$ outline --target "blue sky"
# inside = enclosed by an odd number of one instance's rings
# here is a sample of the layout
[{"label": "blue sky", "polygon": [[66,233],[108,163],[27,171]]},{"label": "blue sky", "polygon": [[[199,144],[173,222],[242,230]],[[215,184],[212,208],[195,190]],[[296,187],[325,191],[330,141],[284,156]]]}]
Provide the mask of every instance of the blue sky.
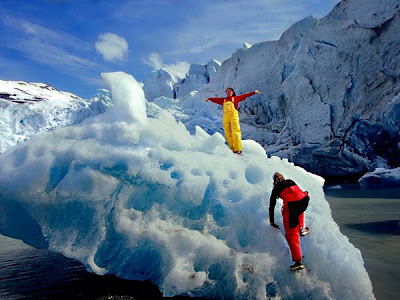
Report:
[{"label": "blue sky", "polygon": [[64,91],[73,93],[85,98],[91,98],[95,93],[97,88],[105,87],[100,78],[100,72],[123,71],[134,76],[138,81],[142,81],[150,71],[168,66],[184,73],[190,63],[205,63],[214,58],[222,62],[246,42],[251,44],[279,39],[280,35],[294,23],[310,15],[321,18],[330,12],[338,0],[233,0],[227,1],[209,0],[30,0],[0,0],[0,80],[21,80],[35,82],[44,82]]}]

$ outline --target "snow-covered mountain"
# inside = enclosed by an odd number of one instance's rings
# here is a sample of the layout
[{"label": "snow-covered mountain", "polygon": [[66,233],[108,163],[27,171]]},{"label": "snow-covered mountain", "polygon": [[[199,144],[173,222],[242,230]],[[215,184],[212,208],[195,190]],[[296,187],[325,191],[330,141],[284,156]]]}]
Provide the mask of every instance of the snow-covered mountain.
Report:
[{"label": "snow-covered mountain", "polygon": [[[260,143],[268,154],[286,158],[323,177],[363,174],[376,168],[394,168],[400,166],[400,113],[399,56],[400,40],[396,37],[400,27],[399,14],[400,0],[387,0],[367,2],[360,0],[341,1],[326,17],[319,20],[310,16],[298,22],[284,32],[279,40],[260,43],[253,46],[246,44],[220,65],[218,61],[212,60],[207,64],[193,64],[184,80],[168,68],[152,72],[145,78],[143,89],[145,93],[149,114],[154,115],[162,109],[167,109],[193,133],[196,126],[200,126],[209,133],[219,132],[223,134],[221,109],[213,104],[203,103],[206,97],[223,96],[226,86],[232,86],[237,94],[259,89],[264,93],[249,98],[239,105],[243,139],[252,139]],[[31,84],[26,91],[27,83],[20,82],[10,91],[3,80],[0,85],[1,107],[1,152],[20,141],[25,140],[40,128],[50,129],[56,126],[74,123],[105,109],[103,102],[87,101],[42,84]],[[43,109],[43,104],[31,105],[41,99],[60,99],[52,102],[57,104],[55,108]],[[14,102],[24,102],[24,113],[20,104]],[[70,101],[74,104],[60,107]]]},{"label": "snow-covered mountain", "polygon": [[[336,5],[332,12],[320,20],[308,17],[296,23],[283,34],[279,40],[256,44],[251,47],[247,45],[233,53],[232,57],[223,62],[217,73],[195,95],[182,97],[179,106],[186,106],[185,112],[189,117],[181,117],[182,111],[176,116],[193,130],[197,115],[202,125],[209,115],[210,124],[216,119],[216,115],[205,108],[204,99],[211,96],[223,96],[226,86],[233,86],[237,94],[259,89],[264,93],[248,99],[240,104],[242,131],[243,138],[253,139],[263,145],[268,154],[287,158],[313,172],[325,176],[339,176],[364,173],[379,167],[398,167],[400,163],[400,83],[400,41],[398,34],[400,27],[400,0],[369,1],[357,0],[345,0]],[[210,127],[210,131],[215,130],[223,133],[221,125]],[[170,95],[159,93],[163,96],[170,97]],[[188,110],[192,104],[193,111]]]},{"label": "snow-covered mountain", "polygon": [[67,92],[60,91],[53,87],[43,83],[31,83],[20,81],[6,81],[0,80],[0,153],[16,145],[18,142],[25,141],[38,132],[45,130],[50,130],[56,127],[63,126],[70,124],[78,123],[85,119],[98,114],[103,113],[108,106],[112,105],[109,91],[101,90],[90,100],[85,100],[77,96]]},{"label": "snow-covered mountain", "polygon": [[[81,261],[90,270],[100,274],[110,273],[128,279],[152,280],[167,297],[177,294],[227,299],[374,299],[372,288],[361,254],[340,231],[333,219],[323,191],[324,179],[310,173],[285,159],[267,157],[265,150],[270,154],[278,154],[321,174],[340,175],[366,170],[376,166],[397,165],[399,150],[399,40],[395,38],[399,27],[399,1],[368,2],[359,0],[349,0],[339,3],[328,16],[320,20],[309,17],[295,24],[276,41],[244,46],[222,64],[193,65],[184,81],[167,72],[154,72],[144,88],[129,75],[121,73],[102,74],[113,93],[103,90],[92,100],[84,100],[45,85],[16,82],[1,82],[0,101],[1,142],[9,149],[20,140],[29,140],[0,155],[0,233],[23,240],[36,247],[45,247]],[[268,199],[272,188],[271,177],[276,170],[308,190],[312,200],[306,212],[306,223],[313,231],[301,240],[306,271],[289,275],[290,255],[283,232],[269,226]],[[258,89],[264,93],[248,99],[240,104],[243,137],[258,140],[264,147],[251,140],[243,140],[244,156],[233,155],[225,143],[222,132],[220,107],[203,101],[206,97],[223,96],[227,85],[233,86],[238,94]],[[365,183],[398,178],[398,168],[393,173],[378,169],[361,180]],[[282,224],[282,217],[277,212],[276,221]]]},{"label": "snow-covered mountain", "polygon": [[172,70],[168,68],[163,68],[149,73],[146,77],[143,83],[144,83],[143,89],[148,101],[153,101],[154,99],[162,96],[174,99],[178,97],[182,97],[187,95],[191,92],[197,90],[210,81],[219,68],[221,63],[214,59],[206,64],[193,64],[190,66],[188,74],[182,79]]}]

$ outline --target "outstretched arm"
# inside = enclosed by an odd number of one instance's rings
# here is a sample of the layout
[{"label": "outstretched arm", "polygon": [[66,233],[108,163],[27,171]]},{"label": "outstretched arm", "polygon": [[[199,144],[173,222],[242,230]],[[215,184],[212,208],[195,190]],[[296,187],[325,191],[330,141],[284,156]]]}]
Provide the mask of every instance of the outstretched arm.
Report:
[{"label": "outstretched arm", "polygon": [[224,99],[226,98],[220,98],[214,97],[212,98],[208,98],[204,101],[206,102],[211,101],[217,104],[222,105],[223,105]]},{"label": "outstretched arm", "polygon": [[256,94],[260,94],[262,93],[258,90],[254,90],[256,91],[240,95],[235,97],[236,98],[238,102],[242,101],[247,98],[247,97],[252,96]]}]

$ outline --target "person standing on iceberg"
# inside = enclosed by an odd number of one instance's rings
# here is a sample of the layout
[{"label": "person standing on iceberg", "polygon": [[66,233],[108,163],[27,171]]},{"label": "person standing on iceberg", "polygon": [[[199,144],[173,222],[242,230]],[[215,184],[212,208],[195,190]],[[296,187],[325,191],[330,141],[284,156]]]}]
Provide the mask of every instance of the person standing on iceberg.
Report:
[{"label": "person standing on iceberg", "polygon": [[300,245],[300,236],[304,236],[309,232],[309,228],[304,226],[304,212],[308,205],[309,199],[308,193],[301,190],[293,180],[285,179],[283,175],[277,172],[273,175],[274,186],[270,198],[269,211],[270,225],[275,228],[279,229],[278,225],[274,223],[274,211],[276,203],[276,200],[279,196],[283,201],[282,212],[285,234],[291,253],[292,259],[295,263],[289,267],[293,271],[305,268],[302,262],[302,255]]},{"label": "person standing on iceberg", "polygon": [[242,154],[241,133],[239,122],[238,106],[239,102],[245,100],[246,98],[255,94],[261,94],[261,92],[257,90],[253,92],[248,93],[237,96],[232,88],[228,87],[226,91],[227,98],[208,98],[205,100],[206,102],[211,101],[215,103],[223,106],[223,123],[225,135],[226,140],[231,150],[236,154],[240,155]]}]

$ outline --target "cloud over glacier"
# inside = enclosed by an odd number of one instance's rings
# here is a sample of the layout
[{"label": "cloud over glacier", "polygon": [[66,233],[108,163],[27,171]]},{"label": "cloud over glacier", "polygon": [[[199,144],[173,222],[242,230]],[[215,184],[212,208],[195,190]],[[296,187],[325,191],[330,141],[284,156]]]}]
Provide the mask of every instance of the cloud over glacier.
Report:
[{"label": "cloud over glacier", "polygon": [[[218,133],[210,136],[199,126],[193,135],[168,112],[163,110],[154,117],[148,117],[143,90],[133,77],[121,72],[102,74],[103,79],[110,85],[115,105],[103,114],[87,119],[82,123],[37,134],[27,142],[5,152],[0,158],[0,233],[20,239],[37,247],[45,247],[81,261],[91,270],[99,274],[111,273],[126,279],[153,280],[167,296],[179,294],[220,298],[251,299],[285,298],[340,299],[374,299],[371,284],[360,253],[341,233],[333,219],[322,189],[323,179],[277,157],[267,158],[264,149],[252,140],[243,141],[243,157],[235,156],[225,144],[223,136]],[[306,222],[313,232],[301,240],[306,271],[293,273],[289,270],[290,256],[283,232],[268,225],[268,201],[272,185],[271,177],[277,170],[310,192],[311,202],[306,214]],[[278,223],[283,222],[277,208],[276,217]]]},{"label": "cloud over glacier", "polygon": [[128,43],[124,38],[113,33],[104,33],[99,35],[98,40],[95,44],[95,47],[98,53],[102,54],[104,60],[109,61],[123,60],[127,54],[128,50]]}]

